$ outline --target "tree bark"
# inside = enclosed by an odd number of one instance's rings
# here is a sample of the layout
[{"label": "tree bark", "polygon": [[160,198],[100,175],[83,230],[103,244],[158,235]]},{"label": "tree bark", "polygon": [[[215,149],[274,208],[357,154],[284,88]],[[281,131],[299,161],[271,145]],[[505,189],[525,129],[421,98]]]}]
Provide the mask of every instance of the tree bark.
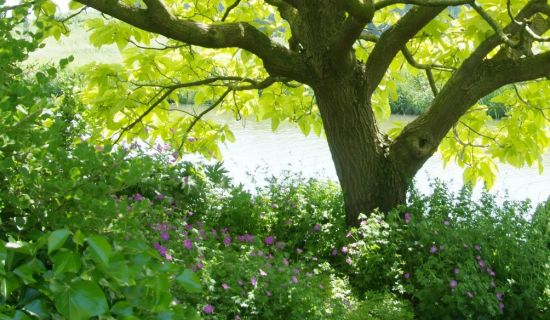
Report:
[{"label": "tree bark", "polygon": [[388,149],[383,137],[378,131],[371,104],[366,88],[366,78],[360,66],[353,72],[339,75],[334,74],[322,81],[314,89],[322,117],[329,146],[344,196],[346,216],[346,223],[351,226],[358,224],[358,217],[361,212],[368,215],[378,208],[383,212],[387,212],[405,201],[408,180],[392,162],[386,157]]}]

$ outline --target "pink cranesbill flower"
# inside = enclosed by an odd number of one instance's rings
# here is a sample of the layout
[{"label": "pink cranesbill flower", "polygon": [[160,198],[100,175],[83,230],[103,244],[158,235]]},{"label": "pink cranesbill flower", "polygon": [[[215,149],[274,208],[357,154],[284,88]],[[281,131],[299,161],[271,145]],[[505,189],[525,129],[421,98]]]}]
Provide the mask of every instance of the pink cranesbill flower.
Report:
[{"label": "pink cranesbill flower", "polygon": [[267,273],[261,269],[259,269],[259,272],[260,276],[265,276],[263,277],[267,276]]},{"label": "pink cranesbill flower", "polygon": [[267,245],[272,245],[274,242],[274,238],[271,236],[269,236],[264,239],[264,243]]},{"label": "pink cranesbill flower", "polygon": [[294,274],[291,278],[291,282],[295,284],[298,283],[298,279]]},{"label": "pink cranesbill flower", "polygon": [[167,241],[171,238],[170,237],[168,232],[162,232],[161,234],[161,238],[163,241]]},{"label": "pink cranesbill flower", "polygon": [[214,307],[212,305],[208,304],[201,310],[206,314],[210,314],[214,313]]},{"label": "pink cranesbill flower", "polygon": [[289,265],[289,261],[285,258],[283,259],[283,263],[286,267],[287,266]]},{"label": "pink cranesbill flower", "polygon": [[497,300],[501,301],[503,298],[503,293],[497,292],[496,295]]},{"label": "pink cranesbill flower", "polygon": [[185,239],[183,243],[184,247],[189,250],[191,250],[193,247],[193,243],[191,239]]},{"label": "pink cranesbill flower", "polygon": [[481,258],[478,262],[478,263],[480,267],[480,268],[484,268],[485,267],[485,263]]},{"label": "pink cranesbill flower", "polygon": [[136,193],[133,198],[134,198],[135,201],[140,201],[144,200],[144,198],[140,193]]},{"label": "pink cranesbill flower", "polygon": [[503,312],[505,308],[505,306],[503,302],[500,302],[499,304],[499,308],[501,312]]},{"label": "pink cranesbill flower", "polygon": [[344,246],[341,248],[341,252],[344,254],[347,254],[349,250],[348,249],[346,246]]},{"label": "pink cranesbill flower", "polygon": [[432,254],[436,253],[438,249],[437,248],[435,245],[432,245],[430,249],[430,253]]},{"label": "pink cranesbill flower", "polygon": [[230,289],[230,286],[228,284],[224,283],[221,284],[223,285],[221,285],[224,290],[226,290]]},{"label": "pink cranesbill flower", "polygon": [[481,246],[478,244],[477,243],[474,247],[476,251],[480,251],[481,250]]},{"label": "pink cranesbill flower", "polygon": [[331,253],[332,256],[336,256],[338,254],[338,250],[337,249],[333,249]]},{"label": "pink cranesbill flower", "polygon": [[223,241],[223,243],[227,246],[231,244],[232,240],[230,236],[226,236]]},{"label": "pink cranesbill flower", "polygon": [[405,222],[407,224],[409,224],[411,220],[411,214],[408,212],[406,212],[404,216]]},{"label": "pink cranesbill flower", "polygon": [[458,283],[457,281],[453,279],[453,280],[450,281],[450,287],[453,289],[457,287]]},{"label": "pink cranesbill flower", "polygon": [[256,277],[252,277],[251,279],[251,283],[255,288],[257,285],[257,279]]}]

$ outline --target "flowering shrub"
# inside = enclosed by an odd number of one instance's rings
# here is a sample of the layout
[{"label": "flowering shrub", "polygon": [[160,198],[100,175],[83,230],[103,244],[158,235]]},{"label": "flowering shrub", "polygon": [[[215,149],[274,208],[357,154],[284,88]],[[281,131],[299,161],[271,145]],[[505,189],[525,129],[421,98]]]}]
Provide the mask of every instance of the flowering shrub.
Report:
[{"label": "flowering shrub", "polygon": [[384,221],[381,215],[374,215],[362,222],[360,227],[353,234],[354,242],[349,246],[352,264],[349,268],[353,282],[363,291],[375,288],[386,288],[413,301],[416,315],[422,319],[491,318],[518,319],[543,319],[550,309],[550,297],[549,232],[550,211],[541,208],[529,218],[529,204],[504,201],[502,206],[497,205],[493,197],[485,194],[478,203],[472,200],[470,190],[465,188],[456,196],[450,193],[441,185],[436,185],[434,193],[430,196],[412,195],[409,206],[393,211]]}]

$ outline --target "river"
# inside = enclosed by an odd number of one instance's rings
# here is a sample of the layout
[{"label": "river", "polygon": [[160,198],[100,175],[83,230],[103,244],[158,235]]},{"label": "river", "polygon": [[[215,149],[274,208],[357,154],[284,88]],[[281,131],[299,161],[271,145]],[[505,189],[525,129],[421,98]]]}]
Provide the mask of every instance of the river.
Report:
[{"label": "river", "polygon": [[[259,122],[248,120],[239,122],[233,121],[229,122],[237,141],[221,147],[225,165],[234,181],[249,187],[253,186],[249,172],[258,181],[265,177],[267,173],[277,175],[284,170],[301,172],[307,177],[318,177],[336,180],[337,177],[326,139],[312,135],[305,137],[296,126],[286,123],[281,125],[275,133],[271,131],[270,121]],[[489,191],[501,197],[508,193],[509,199],[520,200],[530,198],[535,204],[547,199],[550,194],[550,152],[545,155],[543,162],[546,169],[540,175],[536,166],[531,168],[527,167],[519,169],[511,166],[502,164],[498,165],[499,171],[494,187]],[[452,190],[458,190],[462,184],[462,169],[453,163],[449,163],[444,169],[441,157],[437,154],[428,160],[415,178],[415,182],[418,189],[423,192],[428,192],[430,188],[430,181],[436,178],[447,182]],[[382,127],[386,126],[395,121],[410,121],[414,117],[406,116],[392,116],[389,122],[383,123]],[[474,192],[479,195],[483,184],[479,183]]]}]

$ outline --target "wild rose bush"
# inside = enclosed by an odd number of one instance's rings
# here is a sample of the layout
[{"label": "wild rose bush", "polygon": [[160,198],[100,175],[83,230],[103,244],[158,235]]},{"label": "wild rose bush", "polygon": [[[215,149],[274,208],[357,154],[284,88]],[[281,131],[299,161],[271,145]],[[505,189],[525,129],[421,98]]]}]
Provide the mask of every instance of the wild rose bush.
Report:
[{"label": "wild rose bush", "polygon": [[433,195],[425,196],[413,193],[409,205],[394,211],[385,219],[379,213],[363,220],[360,227],[353,232],[349,255],[351,263],[348,269],[352,283],[362,291],[384,288],[412,301],[415,306],[415,315],[423,319],[545,319],[550,310],[550,258],[548,245],[550,238],[550,210],[541,207],[530,217],[532,211],[527,203],[506,202],[499,206],[493,196],[485,194],[479,201],[474,201],[470,190],[466,187],[457,195],[451,194],[442,184],[436,184]]}]

